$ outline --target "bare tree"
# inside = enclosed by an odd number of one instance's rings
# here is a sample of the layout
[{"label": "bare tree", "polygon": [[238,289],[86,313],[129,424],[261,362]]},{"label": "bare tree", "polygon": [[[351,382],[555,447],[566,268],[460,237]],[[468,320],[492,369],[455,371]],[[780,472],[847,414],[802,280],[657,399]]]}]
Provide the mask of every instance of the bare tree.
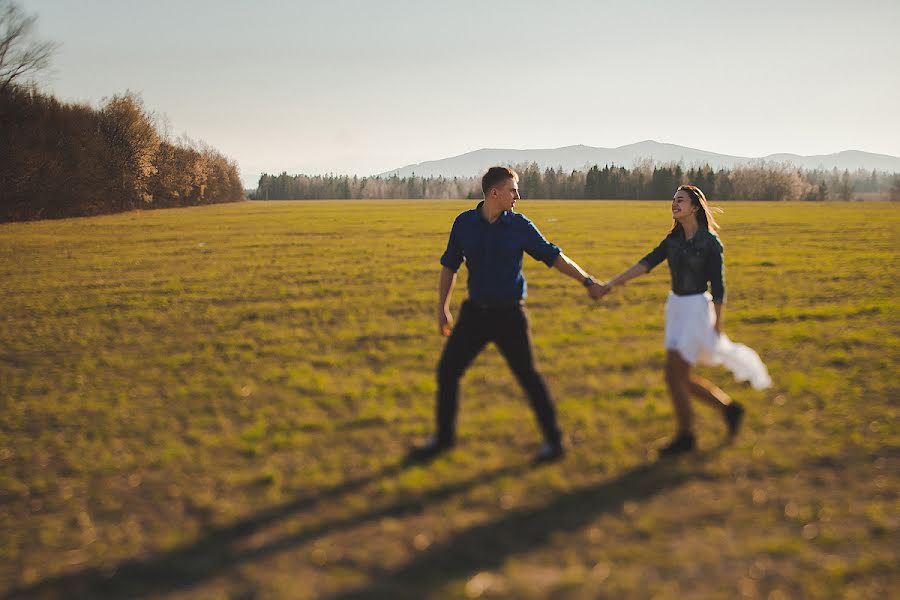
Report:
[{"label": "bare tree", "polygon": [[39,41],[34,34],[36,16],[26,14],[19,5],[11,0],[0,0],[0,93],[4,92],[13,85],[27,77],[31,77],[48,67],[51,56],[57,47],[56,43]]}]

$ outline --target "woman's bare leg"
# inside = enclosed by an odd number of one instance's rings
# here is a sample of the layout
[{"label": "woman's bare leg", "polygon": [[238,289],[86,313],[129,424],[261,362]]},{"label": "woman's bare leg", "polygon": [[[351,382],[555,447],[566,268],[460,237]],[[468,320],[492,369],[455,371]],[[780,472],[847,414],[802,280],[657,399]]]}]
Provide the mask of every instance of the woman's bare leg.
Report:
[{"label": "woman's bare leg", "polygon": [[689,376],[687,387],[691,394],[696,396],[709,405],[722,411],[730,436],[736,435],[744,415],[744,408],[739,403],[732,400],[724,391],[705,379],[695,376]]},{"label": "woman's bare leg", "polygon": [[688,393],[690,377],[690,364],[685,361],[678,352],[668,351],[665,371],[666,375],[666,380],[673,402],[679,435],[693,433],[693,416]]},{"label": "woman's bare leg", "polygon": [[687,386],[690,393],[714,408],[723,409],[732,402],[731,398],[726,393],[711,382],[695,375],[691,375],[688,380]]}]

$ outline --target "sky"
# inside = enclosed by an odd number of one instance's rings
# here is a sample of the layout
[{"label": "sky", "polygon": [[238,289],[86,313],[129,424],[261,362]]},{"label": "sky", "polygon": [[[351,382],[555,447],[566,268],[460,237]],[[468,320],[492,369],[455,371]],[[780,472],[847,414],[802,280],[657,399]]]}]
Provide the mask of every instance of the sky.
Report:
[{"label": "sky", "polygon": [[161,116],[173,138],[182,134],[207,143],[237,162],[246,187],[254,188],[261,172],[374,174],[410,164],[457,155],[481,148],[550,148],[578,144],[614,147],[649,139],[739,156],[761,156],[774,153],[824,154],[852,149],[900,156],[900,2],[895,0],[615,1],[513,1],[229,0],[18,0],[26,12],[37,15],[38,37],[61,44],[40,86],[63,100],[97,104],[105,97],[130,90],[140,94],[147,108]]}]

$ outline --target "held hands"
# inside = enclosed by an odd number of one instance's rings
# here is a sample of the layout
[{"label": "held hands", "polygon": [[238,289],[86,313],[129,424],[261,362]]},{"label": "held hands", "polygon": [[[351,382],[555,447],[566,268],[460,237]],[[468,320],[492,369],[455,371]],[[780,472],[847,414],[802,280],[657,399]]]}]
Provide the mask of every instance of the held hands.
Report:
[{"label": "held hands", "polygon": [[588,289],[588,293],[591,298],[596,301],[600,299],[610,292],[612,288],[606,283],[594,282]]}]

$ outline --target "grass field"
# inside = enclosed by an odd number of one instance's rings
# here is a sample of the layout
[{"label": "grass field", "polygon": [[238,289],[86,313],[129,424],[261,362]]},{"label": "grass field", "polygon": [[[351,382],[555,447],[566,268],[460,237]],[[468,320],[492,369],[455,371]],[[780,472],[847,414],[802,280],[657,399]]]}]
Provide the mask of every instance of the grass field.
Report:
[{"label": "grass field", "polygon": [[[551,388],[572,450],[561,464],[532,469],[527,463],[540,438],[520,389],[495,349],[486,350],[463,380],[458,448],[429,467],[401,467],[405,447],[430,432],[434,407],[434,370],[442,345],[434,320],[439,261],[453,217],[472,202],[259,202],[0,226],[0,597],[5,598],[729,598],[886,598],[899,588],[900,341],[900,205],[874,203],[820,204],[726,203],[723,219],[729,293],[725,332],[760,351],[776,383],[763,393],[736,384],[720,369],[701,370],[748,406],[744,431],[728,445],[720,417],[697,406],[700,453],[685,460],[657,463],[653,450],[675,427],[662,376],[662,308],[669,284],[664,266],[593,304],[578,284],[526,257],[530,309],[539,363]],[[661,239],[669,225],[668,202],[522,202],[519,208],[572,257],[597,276],[608,277],[632,264]],[[454,295],[454,313],[465,294],[464,273]]]}]

